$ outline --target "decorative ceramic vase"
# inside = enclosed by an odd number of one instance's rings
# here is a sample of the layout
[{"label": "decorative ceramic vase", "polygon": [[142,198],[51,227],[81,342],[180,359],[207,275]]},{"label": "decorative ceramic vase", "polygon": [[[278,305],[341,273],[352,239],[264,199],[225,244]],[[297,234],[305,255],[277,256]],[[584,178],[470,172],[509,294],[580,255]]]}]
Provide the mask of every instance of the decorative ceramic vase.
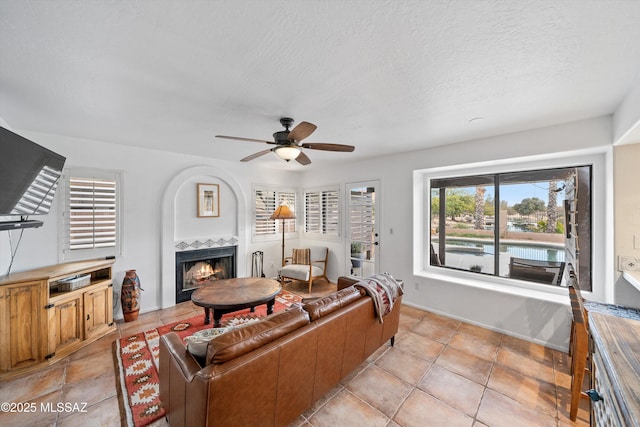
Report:
[{"label": "decorative ceramic vase", "polygon": [[123,313],[125,322],[133,321],[137,319],[139,314],[141,295],[142,290],[139,278],[136,273],[136,270],[127,270],[123,281],[121,291],[121,300]]}]

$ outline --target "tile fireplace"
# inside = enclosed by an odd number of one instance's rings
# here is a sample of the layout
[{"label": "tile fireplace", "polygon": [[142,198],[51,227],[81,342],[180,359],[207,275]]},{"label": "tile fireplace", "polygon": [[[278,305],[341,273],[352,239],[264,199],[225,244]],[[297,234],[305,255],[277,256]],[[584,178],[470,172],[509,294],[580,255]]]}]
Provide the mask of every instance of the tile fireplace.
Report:
[{"label": "tile fireplace", "polygon": [[176,252],[176,303],[190,300],[192,292],[199,287],[204,282],[208,280],[220,280],[236,277],[236,246],[210,248],[187,251]]}]

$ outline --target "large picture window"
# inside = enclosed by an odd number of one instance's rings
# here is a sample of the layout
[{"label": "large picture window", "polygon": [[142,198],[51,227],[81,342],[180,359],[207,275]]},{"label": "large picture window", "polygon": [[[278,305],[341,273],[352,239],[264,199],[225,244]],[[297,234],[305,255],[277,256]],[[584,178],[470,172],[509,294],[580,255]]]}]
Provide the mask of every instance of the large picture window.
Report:
[{"label": "large picture window", "polygon": [[429,204],[429,266],[451,269],[557,286],[564,285],[569,267],[581,270],[580,285],[585,290],[591,290],[591,166],[579,166],[477,175],[430,178],[428,184],[430,191]]}]

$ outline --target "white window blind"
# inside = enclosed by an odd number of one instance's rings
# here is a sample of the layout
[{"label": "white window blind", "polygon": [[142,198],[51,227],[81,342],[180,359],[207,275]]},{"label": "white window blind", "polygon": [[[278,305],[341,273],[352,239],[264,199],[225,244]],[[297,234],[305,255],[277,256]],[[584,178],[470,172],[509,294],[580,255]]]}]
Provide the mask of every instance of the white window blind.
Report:
[{"label": "white window blind", "polygon": [[[296,212],[296,192],[278,192],[278,205],[286,204],[295,215]],[[294,218],[290,220],[280,221],[276,221],[276,226],[278,234],[283,232],[281,228],[284,222],[284,228],[285,233],[294,233],[296,230],[296,222]]]},{"label": "white window blind", "polygon": [[116,246],[117,206],[116,180],[70,177],[69,182],[69,194],[68,198],[69,206],[69,250],[104,248]]},{"label": "white window blind", "polygon": [[[282,221],[271,220],[270,217],[279,205],[284,204],[288,205],[291,211],[295,213],[296,201],[296,193],[293,191],[287,191],[272,189],[260,188],[256,188],[254,192],[255,222],[255,235],[260,236],[279,235],[282,231]],[[296,230],[296,220],[284,220],[285,233],[294,233]]]},{"label": "white window blind", "polygon": [[321,197],[319,192],[305,192],[305,233],[320,233],[321,227]]},{"label": "white window blind", "polygon": [[60,186],[61,201],[60,206],[61,212],[59,225],[60,229],[59,250],[60,259],[69,261],[122,255],[123,246],[121,237],[122,227],[121,205],[122,189],[122,176],[121,172],[96,169],[72,168],[64,170]]},{"label": "white window blind", "polygon": [[305,191],[305,216],[304,221],[306,233],[312,233],[324,235],[339,236],[340,202],[338,189],[331,189],[329,190],[321,190]]},{"label": "white window blind", "polygon": [[349,219],[350,227],[349,234],[350,240],[364,242],[370,241],[371,237],[375,234],[375,193],[373,188],[365,187],[352,190],[350,193],[350,204]]},{"label": "white window blind", "polygon": [[271,215],[275,210],[276,206],[276,196],[275,191],[255,189],[255,235],[269,235],[276,234],[276,226],[275,221],[269,219]]},{"label": "white window blind", "polygon": [[61,171],[52,168],[46,165],[44,165],[22,196],[11,212],[12,215],[47,214],[50,210],[61,173]]}]

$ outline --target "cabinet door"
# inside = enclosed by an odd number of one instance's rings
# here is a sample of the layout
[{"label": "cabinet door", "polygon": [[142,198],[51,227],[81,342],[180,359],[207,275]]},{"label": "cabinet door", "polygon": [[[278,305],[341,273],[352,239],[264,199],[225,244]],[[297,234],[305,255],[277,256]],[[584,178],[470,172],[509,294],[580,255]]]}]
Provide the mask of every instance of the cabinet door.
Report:
[{"label": "cabinet door", "polygon": [[109,284],[105,285],[84,293],[84,325],[85,339],[89,339],[94,335],[102,333],[105,329],[109,329],[113,324],[113,307],[112,303],[113,299],[112,293],[112,289]]},{"label": "cabinet door", "polygon": [[83,304],[82,296],[79,295],[69,299],[57,302],[54,306],[49,309],[49,349],[48,356],[51,357],[55,354],[59,353],[69,346],[82,341],[84,332],[82,319],[83,311],[82,302]]},{"label": "cabinet door", "polygon": [[2,328],[3,332],[2,343],[4,348],[0,354],[0,370],[5,371],[25,367],[38,362],[41,357],[40,347],[42,343],[40,339],[42,326],[41,317],[44,310],[44,303],[42,299],[41,282],[31,282],[5,286],[0,311],[4,323]]}]

